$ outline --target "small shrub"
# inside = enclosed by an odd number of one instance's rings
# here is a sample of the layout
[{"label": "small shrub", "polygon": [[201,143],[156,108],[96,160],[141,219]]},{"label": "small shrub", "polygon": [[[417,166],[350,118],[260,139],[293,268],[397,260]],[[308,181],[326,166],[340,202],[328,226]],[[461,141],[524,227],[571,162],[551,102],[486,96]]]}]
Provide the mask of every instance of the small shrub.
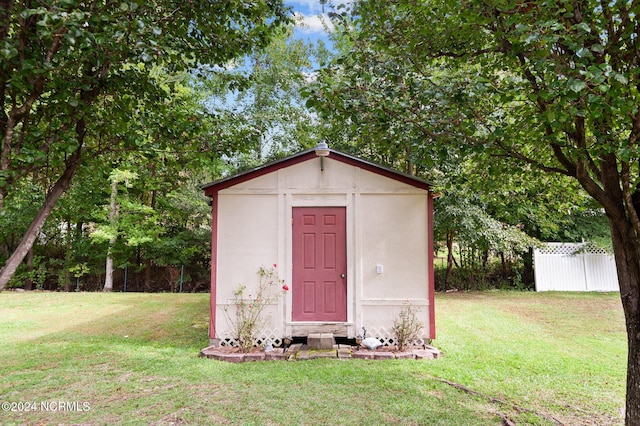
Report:
[{"label": "small shrub", "polygon": [[416,340],[419,338],[419,333],[423,326],[416,314],[416,309],[411,304],[407,304],[399,314],[394,322],[393,331],[396,343],[399,351],[403,351]]},{"label": "small shrub", "polygon": [[247,287],[243,284],[238,285],[237,289],[233,292],[234,298],[235,314],[231,316],[226,307],[224,310],[228,321],[234,334],[239,348],[241,352],[246,353],[252,349],[257,338],[257,334],[264,323],[263,312],[266,306],[275,302],[281,294],[278,290],[287,291],[288,287],[284,284],[284,280],[279,279],[276,269],[276,263],[273,267],[267,268],[261,266],[257,272],[260,278],[258,290],[254,298],[250,295],[246,296]]}]

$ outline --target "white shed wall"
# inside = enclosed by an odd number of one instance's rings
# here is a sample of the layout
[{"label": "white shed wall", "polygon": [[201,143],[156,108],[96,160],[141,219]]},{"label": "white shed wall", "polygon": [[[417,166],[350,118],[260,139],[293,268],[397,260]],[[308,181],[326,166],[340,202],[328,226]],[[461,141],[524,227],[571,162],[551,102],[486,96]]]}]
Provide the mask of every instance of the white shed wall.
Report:
[{"label": "white shed wall", "polygon": [[232,297],[233,291],[239,283],[249,284],[255,282],[257,277],[257,271],[260,266],[270,266],[278,261],[278,254],[277,197],[273,195],[262,195],[258,194],[250,196],[234,195],[220,195],[218,218],[219,222],[218,233],[218,284],[217,292],[218,298],[225,300]]},{"label": "white shed wall", "polygon": [[[387,300],[428,299],[428,287],[415,284],[423,282],[428,273],[427,262],[427,201],[424,196],[416,195],[370,194],[362,196],[362,241],[364,249],[361,261],[363,272],[363,299],[368,300]],[[379,265],[382,269],[381,274],[376,270]],[[394,225],[389,225],[392,219]]]}]

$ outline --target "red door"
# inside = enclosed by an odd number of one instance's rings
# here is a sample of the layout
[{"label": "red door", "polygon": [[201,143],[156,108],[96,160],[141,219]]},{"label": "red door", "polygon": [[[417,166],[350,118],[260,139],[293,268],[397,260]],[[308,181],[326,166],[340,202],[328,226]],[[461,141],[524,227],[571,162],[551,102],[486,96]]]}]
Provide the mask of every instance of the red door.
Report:
[{"label": "red door", "polygon": [[346,209],[342,207],[301,207],[293,209],[293,272],[292,295],[293,300],[292,315],[293,321],[346,321]]}]

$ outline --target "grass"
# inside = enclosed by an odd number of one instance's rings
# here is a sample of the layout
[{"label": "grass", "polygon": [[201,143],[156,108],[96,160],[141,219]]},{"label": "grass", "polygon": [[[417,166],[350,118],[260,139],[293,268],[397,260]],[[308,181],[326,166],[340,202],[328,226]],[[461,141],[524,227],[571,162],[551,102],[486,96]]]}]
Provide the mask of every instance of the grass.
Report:
[{"label": "grass", "polygon": [[[437,346],[445,353],[442,359],[426,361],[404,360],[379,361],[318,359],[309,361],[232,364],[197,357],[199,350],[207,345],[208,294],[75,293],[26,293],[4,292],[0,296],[0,402],[36,402],[35,411],[0,411],[0,424],[156,424],[357,424],[500,425],[505,417],[518,424],[548,425],[557,421],[570,425],[622,424],[626,362],[626,337],[618,294],[526,293],[509,292],[455,293],[436,296]],[[65,404],[57,411],[47,411],[39,404],[59,401]],[[438,379],[462,385],[480,394],[468,393]]]}]

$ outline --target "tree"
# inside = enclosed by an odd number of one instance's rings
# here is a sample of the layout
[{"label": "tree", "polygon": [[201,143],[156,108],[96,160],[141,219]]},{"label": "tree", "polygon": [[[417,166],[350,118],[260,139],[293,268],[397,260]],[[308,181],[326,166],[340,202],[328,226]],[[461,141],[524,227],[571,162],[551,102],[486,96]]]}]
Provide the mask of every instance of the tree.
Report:
[{"label": "tree", "polygon": [[[490,160],[494,165],[509,157],[548,173],[557,173],[574,179],[604,210],[609,222],[628,337],[626,424],[640,424],[640,166],[640,51],[639,2],[635,0],[617,1],[583,0],[561,1],[487,1],[417,2],[400,0],[393,2],[362,1],[355,4],[353,14],[360,37],[399,62],[409,64],[414,72],[433,82],[435,98],[449,102],[448,113],[430,119],[447,129],[456,129],[458,144],[476,150],[478,160]],[[443,84],[439,70],[450,69],[448,84]]]},{"label": "tree", "polygon": [[[113,126],[113,141],[104,140],[116,146],[124,138],[130,141],[126,146],[138,146],[135,150],[117,151],[97,157],[87,158],[67,193],[61,198],[38,239],[35,252],[44,259],[48,278],[45,284],[49,288],[57,288],[56,284],[69,290],[72,276],[86,275],[82,281],[76,280],[76,288],[97,289],[100,284],[97,276],[104,276],[105,253],[109,253],[107,264],[112,258],[112,266],[106,269],[122,268],[129,272],[129,287],[151,291],[166,290],[163,281],[165,274],[177,273],[193,283],[192,290],[204,284],[210,251],[210,234],[206,230],[211,212],[197,186],[218,177],[226,169],[219,158],[223,155],[232,155],[239,145],[237,141],[221,142],[218,137],[222,123],[204,110],[202,100],[207,94],[195,89],[197,81],[189,75],[169,75],[153,71],[161,85],[171,89],[158,105],[150,108],[143,103],[131,101],[135,106],[131,116],[123,123],[110,121],[107,115],[100,127]],[[117,197],[117,219],[114,224],[109,218],[112,186],[123,174],[130,175],[132,170],[145,170],[125,186],[119,183]],[[10,285],[22,285],[24,273],[19,273]],[[186,265],[186,276],[181,273],[181,265]],[[58,283],[51,280],[58,274]]]},{"label": "tree", "polygon": [[131,186],[130,181],[138,178],[137,173],[127,170],[114,169],[109,176],[111,182],[110,187],[111,191],[110,196],[110,202],[108,212],[108,227],[106,232],[104,229],[98,229],[94,234],[100,231],[101,237],[108,239],[108,246],[106,259],[105,276],[105,281],[103,291],[108,292],[113,290],[113,250],[116,243],[119,231],[118,221],[119,217],[119,206],[117,201],[119,184],[122,183],[127,187]]},{"label": "tree", "polygon": [[489,252],[499,253],[503,260],[505,255],[520,254],[525,252],[538,242],[516,227],[499,221],[490,216],[480,201],[471,196],[454,192],[438,201],[438,207],[434,222],[434,236],[446,241],[447,267],[443,285],[445,290],[450,281],[454,262],[453,251],[454,240],[465,247],[481,254],[483,259],[481,267],[476,269],[484,270]]},{"label": "tree", "polygon": [[262,164],[266,161],[281,157],[304,147],[308,147],[316,141],[314,124],[309,111],[305,106],[301,95],[303,90],[308,84],[312,70],[312,63],[327,54],[326,49],[322,43],[315,45],[294,38],[292,25],[282,33],[277,35],[265,49],[253,53],[233,67],[223,71],[217,70],[204,85],[211,90],[211,95],[206,103],[211,112],[218,115],[226,124],[220,138],[227,140],[241,140],[242,144],[239,150],[230,156],[237,169],[245,169]]},{"label": "tree", "polygon": [[113,145],[102,141],[115,139],[108,132],[118,130],[101,119],[109,116],[111,123],[124,123],[135,105],[132,99],[143,102],[150,109],[165,95],[154,79],[151,71],[156,65],[171,73],[203,66],[222,65],[231,59],[267,44],[271,36],[289,19],[281,1],[269,0],[248,3],[239,1],[211,2],[189,2],[170,0],[112,2],[108,0],[16,2],[6,0],[0,9],[0,125],[0,211],[4,210],[4,200],[26,175],[45,170],[54,176],[42,206],[15,250],[0,271],[0,290],[4,287],[28,251],[60,196],[67,190],[79,167],[88,156],[97,156],[110,151],[125,149],[126,139]]},{"label": "tree", "polygon": [[[482,167],[477,167],[477,153],[458,143],[460,131],[457,127],[461,122],[458,111],[451,108],[451,100],[441,94],[446,91],[457,92],[463,87],[456,75],[463,76],[462,72],[444,64],[429,64],[429,75],[418,72],[410,62],[383,49],[377,49],[375,43],[359,35],[360,30],[351,16],[346,14],[333,14],[336,30],[333,36],[341,50],[337,60],[319,72],[317,83],[309,89],[307,104],[319,111],[326,126],[325,136],[332,146],[427,179],[434,183],[434,190],[443,194],[435,204],[435,219],[444,226],[435,228],[436,234],[449,249],[449,275],[453,264],[452,249],[454,242],[464,245],[472,254],[480,249],[483,262],[476,264],[484,273],[489,255],[499,257],[503,264],[502,277],[506,277],[505,256],[513,255],[527,270],[522,276],[525,284],[532,285],[533,275],[527,249],[512,250],[500,251],[492,241],[499,242],[506,230],[513,231],[511,237],[528,241],[522,230],[534,237],[548,236],[537,231],[558,228],[559,218],[550,216],[578,199],[577,190],[564,182],[563,188],[540,203],[526,194],[540,194],[552,179],[530,179],[513,164],[492,165],[492,174]],[[448,221],[444,218],[464,213],[462,206],[469,206],[466,219]],[[496,169],[509,170],[509,177],[493,179]],[[494,225],[505,227],[491,236],[488,231]],[[480,222],[487,225],[487,229],[477,226]],[[476,244],[483,240],[490,244]]]}]

